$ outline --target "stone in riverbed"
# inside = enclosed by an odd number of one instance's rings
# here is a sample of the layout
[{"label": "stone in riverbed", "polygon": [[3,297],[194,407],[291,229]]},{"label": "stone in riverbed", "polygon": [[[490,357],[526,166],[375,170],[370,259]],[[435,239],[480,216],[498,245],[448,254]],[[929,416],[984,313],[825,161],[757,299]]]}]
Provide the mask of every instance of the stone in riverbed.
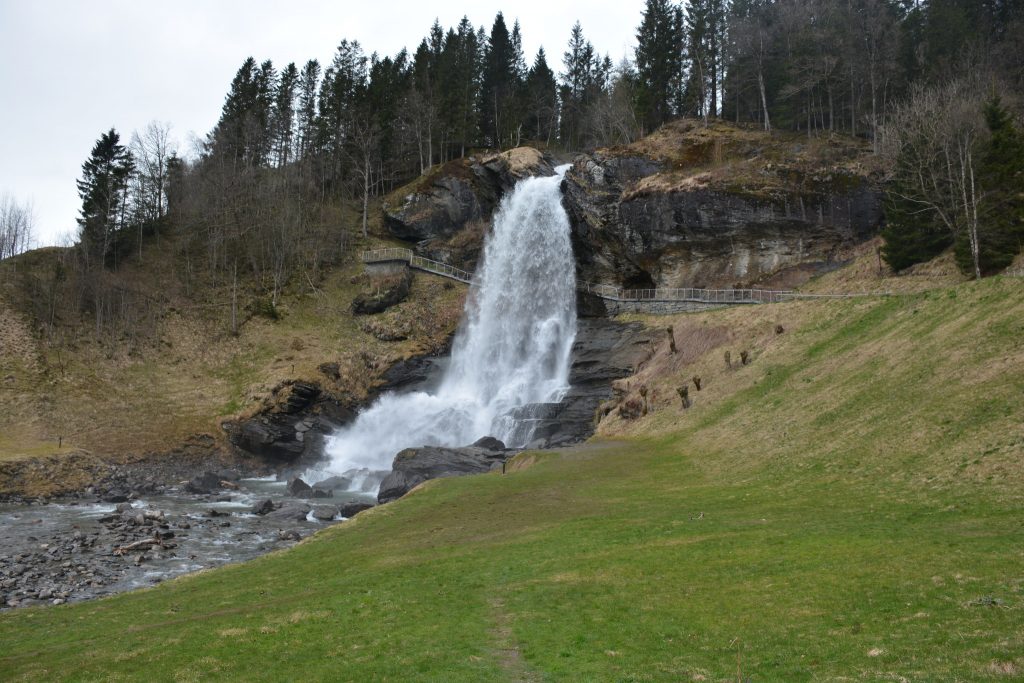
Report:
[{"label": "stone in riverbed", "polygon": [[259,515],[265,515],[274,511],[274,505],[272,499],[264,499],[257,502],[252,509],[252,513]]},{"label": "stone in riverbed", "polygon": [[312,513],[314,518],[320,521],[331,521],[338,515],[338,510],[335,506],[319,505],[313,508]]},{"label": "stone in riverbed", "polygon": [[185,485],[185,491],[189,493],[200,494],[210,494],[220,489],[222,479],[218,473],[210,472],[206,472],[195,477]]},{"label": "stone in riverbed", "polygon": [[363,511],[370,508],[375,507],[372,503],[354,501],[345,504],[340,507],[339,512],[340,516],[344,518],[350,518]]},{"label": "stone in riverbed", "polygon": [[265,520],[278,521],[304,521],[312,508],[307,504],[288,501],[284,503],[281,508],[268,513],[263,516]]},{"label": "stone in riverbed", "polygon": [[287,490],[289,494],[295,497],[306,498],[313,496],[312,488],[299,477],[294,477],[287,483]]},{"label": "stone in riverbed", "polygon": [[342,476],[333,476],[313,484],[313,488],[332,491],[340,489],[343,490],[347,490],[350,486],[352,482],[350,478]]}]

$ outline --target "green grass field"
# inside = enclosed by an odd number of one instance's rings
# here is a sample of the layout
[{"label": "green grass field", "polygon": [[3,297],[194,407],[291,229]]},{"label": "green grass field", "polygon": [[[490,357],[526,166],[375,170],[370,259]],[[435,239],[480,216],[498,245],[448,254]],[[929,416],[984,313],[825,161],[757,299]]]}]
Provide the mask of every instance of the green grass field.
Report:
[{"label": "green grass field", "polygon": [[[674,371],[682,378],[699,368],[708,385],[688,412],[666,402],[636,424],[608,424],[605,438],[565,452],[521,455],[510,473],[434,481],[406,498],[323,532],[287,552],[165,583],[153,589],[72,606],[14,611],[0,616],[0,680],[491,681],[945,681],[1020,680],[1024,670],[1024,280],[1004,278],[938,291],[882,299],[788,304],[747,313],[731,311],[676,318],[676,328],[723,325],[735,330],[730,341],[753,349],[752,365],[725,371],[719,346]],[[774,338],[760,328],[784,319],[787,332]]]}]

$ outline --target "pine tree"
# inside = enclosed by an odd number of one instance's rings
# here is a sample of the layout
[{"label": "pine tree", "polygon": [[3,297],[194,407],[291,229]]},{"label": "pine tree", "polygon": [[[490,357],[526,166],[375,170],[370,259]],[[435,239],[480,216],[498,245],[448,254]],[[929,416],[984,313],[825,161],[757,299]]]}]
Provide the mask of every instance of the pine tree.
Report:
[{"label": "pine tree", "polygon": [[113,254],[113,246],[118,231],[123,225],[123,212],[128,181],[133,169],[132,159],[129,152],[120,142],[119,134],[112,128],[98,139],[82,168],[82,176],[76,183],[82,203],[81,213],[78,222],[80,229],[80,240],[89,263],[106,264]]}]

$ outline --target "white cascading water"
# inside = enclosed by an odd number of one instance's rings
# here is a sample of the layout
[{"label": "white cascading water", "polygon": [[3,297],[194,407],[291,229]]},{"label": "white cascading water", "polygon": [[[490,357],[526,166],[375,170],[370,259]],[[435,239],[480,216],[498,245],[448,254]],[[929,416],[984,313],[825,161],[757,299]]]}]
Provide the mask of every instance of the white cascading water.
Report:
[{"label": "white cascading water", "polygon": [[485,246],[482,264],[477,270],[448,368],[436,391],[384,395],[351,424],[335,433],[326,443],[327,462],[307,477],[340,475],[352,478],[351,490],[373,491],[390,469],[395,455],[404,448],[423,446],[465,446],[484,436],[494,436],[510,447],[523,447],[532,439],[532,430],[514,417],[514,410],[530,404],[559,402],[567,390],[571,349],[576,335],[575,274],[568,218],[561,202],[560,182],[568,166],[563,166],[554,177],[524,179],[503,199]]}]

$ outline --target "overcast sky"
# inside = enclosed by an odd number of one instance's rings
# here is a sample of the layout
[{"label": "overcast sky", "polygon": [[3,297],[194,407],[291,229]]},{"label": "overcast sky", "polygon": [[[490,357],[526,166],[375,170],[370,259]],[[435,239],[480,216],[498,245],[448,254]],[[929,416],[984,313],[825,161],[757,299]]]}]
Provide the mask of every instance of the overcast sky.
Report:
[{"label": "overcast sky", "polygon": [[52,245],[64,234],[74,233],[80,203],[74,182],[98,135],[114,126],[126,144],[132,132],[155,120],[169,122],[183,152],[188,152],[190,136],[204,136],[215,124],[232,76],[247,56],[272,60],[278,69],[293,60],[298,65],[313,57],[327,64],[341,38],[359,40],[367,53],[394,54],[403,47],[413,50],[437,17],[447,29],[466,14],[474,25],[489,28],[497,11],[502,10],[510,27],[517,17],[521,24],[528,63],[542,44],[557,72],[573,21],[580,19],[587,39],[616,62],[632,48],[644,0],[589,1],[547,0],[451,2],[444,0],[353,2],[338,0],[178,0],[158,3],[152,0],[0,0],[0,193],[33,204],[39,242]]}]

